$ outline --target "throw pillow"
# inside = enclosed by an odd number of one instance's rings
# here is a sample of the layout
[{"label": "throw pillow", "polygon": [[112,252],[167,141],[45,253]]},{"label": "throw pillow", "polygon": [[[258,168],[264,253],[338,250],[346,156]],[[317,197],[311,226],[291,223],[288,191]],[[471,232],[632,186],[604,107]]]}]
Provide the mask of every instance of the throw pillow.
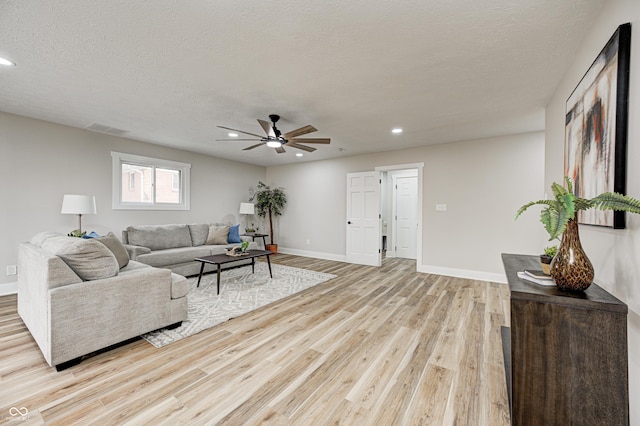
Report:
[{"label": "throw pillow", "polygon": [[208,245],[227,245],[227,239],[229,231],[229,226],[227,225],[220,226],[216,225],[212,225],[209,227],[209,231],[206,243]]},{"label": "throw pillow", "polygon": [[113,232],[109,232],[106,236],[95,238],[95,240],[105,245],[113,254],[118,262],[119,268],[121,269],[128,264],[130,259],[127,250]]},{"label": "throw pillow", "polygon": [[118,275],[119,269],[118,262],[113,254],[105,245],[100,243],[94,239],[86,239],[71,237],[61,236],[47,239],[42,245],[42,249],[50,252],[58,256],[84,281],[89,281],[112,277]]},{"label": "throw pillow", "polygon": [[228,239],[228,243],[241,243],[242,241],[239,234],[239,228],[240,224],[232,226],[229,228]]}]

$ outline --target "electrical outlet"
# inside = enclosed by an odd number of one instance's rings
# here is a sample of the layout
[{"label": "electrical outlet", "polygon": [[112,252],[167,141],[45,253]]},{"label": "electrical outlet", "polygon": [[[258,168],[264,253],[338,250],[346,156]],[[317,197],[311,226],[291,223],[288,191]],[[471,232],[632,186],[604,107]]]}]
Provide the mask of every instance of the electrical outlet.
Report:
[{"label": "electrical outlet", "polygon": [[7,267],[7,275],[16,275],[17,273],[17,266],[15,265],[10,265],[8,266]]}]

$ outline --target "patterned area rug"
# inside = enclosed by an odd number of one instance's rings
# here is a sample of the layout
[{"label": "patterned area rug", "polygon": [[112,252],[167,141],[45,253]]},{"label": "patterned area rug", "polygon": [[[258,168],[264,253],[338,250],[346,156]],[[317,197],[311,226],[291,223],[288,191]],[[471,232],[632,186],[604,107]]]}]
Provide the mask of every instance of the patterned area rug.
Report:
[{"label": "patterned area rug", "polygon": [[336,275],[328,274],[280,265],[272,265],[274,278],[270,278],[266,262],[256,262],[254,275],[249,266],[222,271],[221,278],[220,295],[216,295],[216,273],[211,273],[203,276],[199,288],[196,287],[197,277],[189,278],[190,290],[188,297],[188,320],[183,322],[181,326],[172,330],[164,329],[145,334],[142,337],[158,348],[174,342],[281,299],[336,277]]}]

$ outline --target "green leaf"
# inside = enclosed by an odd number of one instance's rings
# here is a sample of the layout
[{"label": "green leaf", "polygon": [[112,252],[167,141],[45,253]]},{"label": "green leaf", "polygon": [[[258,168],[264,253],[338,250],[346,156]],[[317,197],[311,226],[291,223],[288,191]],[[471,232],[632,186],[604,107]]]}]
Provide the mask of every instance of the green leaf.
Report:
[{"label": "green leaf", "polygon": [[592,205],[602,210],[611,210],[624,211],[634,213],[640,213],[640,201],[634,198],[617,193],[608,192],[599,195],[590,200]]},{"label": "green leaf", "polygon": [[573,218],[575,214],[575,200],[576,198],[574,194],[570,193],[566,193],[561,196],[562,197],[558,200],[562,207],[558,207],[558,211],[562,210],[566,211],[568,217]]},{"label": "green leaf", "polygon": [[560,200],[564,195],[568,194],[568,193],[567,189],[557,183],[553,182],[555,183],[552,183],[552,191],[556,200]]},{"label": "green leaf", "polygon": [[569,218],[567,214],[566,210],[562,209],[561,210],[549,208],[542,211],[540,219],[544,226],[550,236],[549,241],[556,239],[563,233],[566,228]]},{"label": "green leaf", "polygon": [[565,176],[565,180],[567,187],[567,192],[572,193],[574,193],[573,187],[571,179],[567,176]]},{"label": "green leaf", "polygon": [[555,202],[552,200],[537,200],[539,201],[534,201],[526,204],[521,207],[520,208],[517,212],[515,219],[516,219],[525,211],[530,207],[534,205],[546,205],[548,206]]},{"label": "green leaf", "polygon": [[575,206],[575,211],[579,211],[588,210],[588,209],[593,207],[594,206],[593,201],[582,198],[576,197],[574,202]]}]

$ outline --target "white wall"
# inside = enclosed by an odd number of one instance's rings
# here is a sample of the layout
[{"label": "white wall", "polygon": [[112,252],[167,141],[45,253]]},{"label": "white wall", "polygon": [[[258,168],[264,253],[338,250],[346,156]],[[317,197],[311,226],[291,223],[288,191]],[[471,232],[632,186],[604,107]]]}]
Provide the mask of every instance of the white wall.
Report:
[{"label": "white wall", "polygon": [[[514,222],[515,211],[529,200],[543,198],[543,175],[544,133],[538,132],[525,134],[431,146],[330,160],[266,168],[269,184],[285,187],[289,202],[284,214],[278,220],[277,238],[282,250],[302,254],[307,253],[325,258],[344,259],[346,239],[346,173],[371,170],[375,167],[424,162],[422,258],[417,260],[420,270],[480,278],[501,279],[503,272],[500,254],[504,252],[519,253],[540,253],[543,242],[537,215],[533,213]],[[435,212],[435,204],[447,204],[447,212]]]},{"label": "white wall", "polygon": [[[566,100],[603,47],[619,25],[628,22],[632,22],[632,29],[629,110],[627,194],[640,199],[640,169],[638,165],[640,156],[640,2],[633,0],[612,0],[604,4],[603,10],[586,37],[572,64],[548,105],[546,113],[545,188],[549,188],[553,181],[560,182],[563,175],[563,147],[565,106]],[[637,403],[640,399],[640,215],[627,215],[627,230],[615,230],[585,226],[580,227],[581,242],[596,271],[596,282],[629,305],[628,326],[630,399],[631,425],[640,425],[640,407]]]},{"label": "white wall", "polygon": [[[225,160],[213,157],[110,136],[0,112],[0,167],[2,208],[0,212],[0,224],[2,231],[0,242],[0,284],[17,281],[17,276],[6,276],[6,266],[17,264],[17,243],[28,240],[39,231],[51,230],[66,233],[77,227],[77,216],[60,214],[63,194],[87,194],[96,196],[98,214],[83,216],[83,229],[96,231],[101,234],[112,231],[120,237],[122,229],[131,224],[153,224],[231,221],[238,223],[238,210],[241,201],[247,201],[250,196],[249,189],[266,178],[266,168]],[[183,162],[191,164],[191,211],[116,211],[111,208],[112,167],[111,150]]]}]

